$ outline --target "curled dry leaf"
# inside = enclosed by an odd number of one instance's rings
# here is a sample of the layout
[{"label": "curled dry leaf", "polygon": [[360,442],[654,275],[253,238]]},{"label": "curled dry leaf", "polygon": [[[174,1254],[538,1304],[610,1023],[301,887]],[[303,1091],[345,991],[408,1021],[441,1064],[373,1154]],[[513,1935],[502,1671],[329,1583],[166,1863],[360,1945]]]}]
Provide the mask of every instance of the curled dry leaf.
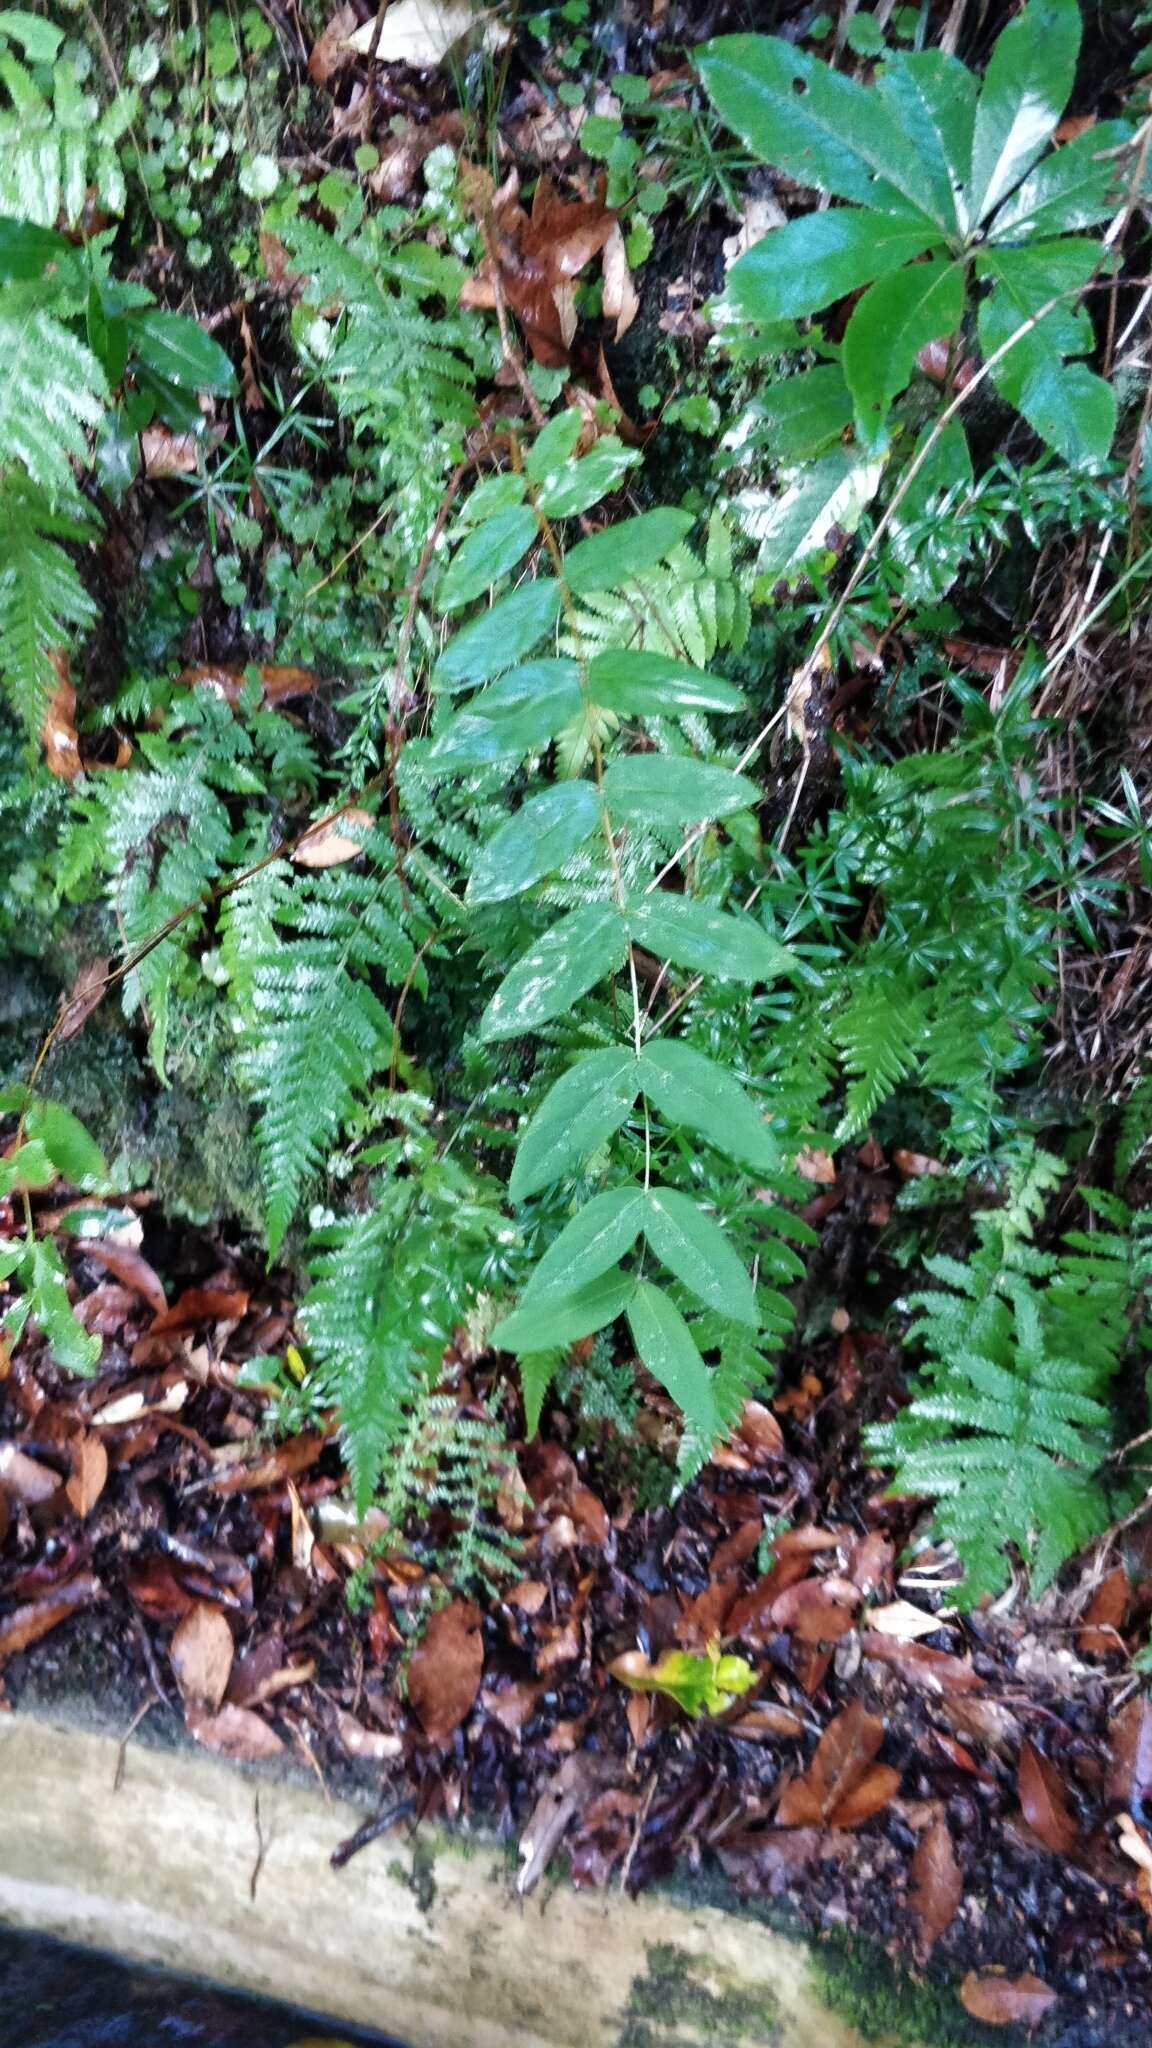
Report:
[{"label": "curled dry leaf", "polygon": [[[289,665],[260,665],[256,671],[261,687],[261,702],[270,706],[309,695],[321,680],[316,671]],[[233,665],[207,664],[184,669],[176,680],[185,687],[207,690],[236,708],[251,669]]]},{"label": "curled dry leaf", "polygon": [[106,956],[88,961],[80,969],[72,989],[61,1001],[55,1032],[56,1043],[61,1043],[75,1037],[102,1000],[108,985],[109,960]]},{"label": "curled dry leaf", "polygon": [[349,39],[358,25],[358,16],[354,5],[344,4],[336,10],[313,45],[308,61],[308,73],[314,84],[324,85],[352,60],[354,54],[349,45]]},{"label": "curled dry leaf", "polygon": [[84,1519],[92,1510],[102,1495],[108,1476],[108,1458],[106,1449],[100,1438],[91,1434],[84,1434],[76,1440],[71,1449],[72,1471],[66,1489],[68,1500],[77,1515]]},{"label": "curled dry leaf", "polygon": [[1127,1702],[1111,1724],[1112,1753],[1106,1784],[1107,1799],[1128,1808],[1141,1809],[1152,1791],[1152,1696],[1143,1691]]},{"label": "curled dry leaf", "polygon": [[162,1282],[152,1266],[137,1250],[109,1239],[83,1241],[83,1256],[110,1273],[127,1287],[134,1289],[160,1317],[166,1313],[168,1304]]},{"label": "curled dry leaf", "polygon": [[243,1289],[208,1286],[186,1288],[171,1306],[165,1309],[152,1325],[151,1335],[194,1328],[204,1323],[237,1320],[247,1312],[249,1293]]},{"label": "curled dry leaf", "polygon": [[530,215],[519,203],[518,183],[514,177],[486,205],[481,188],[477,192],[489,251],[474,277],[467,280],[461,293],[461,305],[491,309],[497,304],[497,288],[521,324],[532,356],[545,367],[567,367],[575,322],[573,280],[606,245],[618,217],[599,200],[562,201],[550,179],[543,175],[536,184]]},{"label": "curled dry leaf", "polygon": [[342,1745],[346,1752],[355,1759],[381,1762],[393,1760],[403,1752],[403,1738],[391,1733],[370,1729],[345,1710],[337,1708],[335,1714],[335,1727]]},{"label": "curled dry leaf", "polygon": [[25,1506],[36,1506],[52,1497],[61,1485],[60,1475],[50,1467],[37,1461],[11,1443],[0,1444],[0,1490],[10,1500]]},{"label": "curled dry leaf", "polygon": [[843,1710],[823,1733],[805,1775],[786,1786],[776,1813],[780,1826],[810,1825],[855,1826],[882,1808],[899,1786],[899,1772],[873,1763],[884,1737],[884,1723],[856,1701]]},{"label": "curled dry leaf", "polygon": [[943,1617],[935,1615],[902,1599],[870,1611],[867,1618],[871,1630],[901,1641],[911,1641],[923,1635],[934,1633],[943,1626]]},{"label": "curled dry leaf", "polygon": [[177,433],[161,424],[144,428],[140,442],[144,476],[151,479],[195,473],[198,468],[202,441],[194,432]]},{"label": "curled dry leaf", "polygon": [[197,1602],[178,1624],[171,1641],[169,1656],[186,1707],[215,1711],[224,1699],[232,1669],[234,1648],[231,1631],[221,1609],[207,1602]]},{"label": "curled dry leaf", "polygon": [[0,1621],[0,1664],[10,1656],[26,1649],[71,1616],[92,1603],[102,1592],[100,1581],[91,1573],[81,1573],[40,1598],[17,1608]]},{"label": "curled dry leaf", "polygon": [[959,1989],[961,2003],[972,2017],[992,2025],[1022,2024],[1027,2027],[1035,2027],[1057,2001],[1058,1994],[1029,1972],[1011,1979],[999,1973],[971,1971],[966,1975]]},{"label": "curled dry leaf", "polygon": [[466,0],[393,0],[381,18],[375,14],[347,37],[347,47],[358,56],[374,53],[380,63],[402,63],[418,69],[439,65],[466,39],[489,51],[498,51],[510,41],[511,31],[493,9],[477,10]]},{"label": "curled dry leaf", "polygon": [[283,1754],[284,1744],[278,1734],[260,1715],[245,1707],[227,1704],[214,1713],[190,1704],[186,1712],[186,1724],[194,1739],[209,1750],[231,1760],[251,1762],[271,1759]]},{"label": "curled dry leaf", "polygon": [[[800,1642],[815,1644],[836,1642],[853,1628],[861,1596],[857,1589],[847,1586],[846,1597],[836,1597],[826,1580],[810,1576],[783,1591],[773,1603],[771,1613],[774,1625],[793,1634]],[[838,1589],[844,1583],[837,1580]]]},{"label": "curled dry leaf", "polygon": [[520,1611],[530,1616],[539,1613],[548,1600],[548,1588],[544,1582],[533,1580],[520,1580],[505,1596],[506,1604],[514,1606]]},{"label": "curled dry leaf", "polygon": [[483,1646],[480,1609],[474,1602],[456,1599],[433,1615],[424,1636],[413,1653],[408,1669],[408,1694],[410,1705],[428,1740],[437,1746],[446,1743],[476,1702],[483,1669]]},{"label": "curled dry leaf", "polygon": [[1120,1635],[1127,1613],[1131,1590],[1127,1572],[1122,1566],[1117,1566],[1104,1577],[1085,1611],[1076,1644],[1082,1655],[1108,1655],[1123,1651],[1124,1645]]},{"label": "curled dry leaf", "polygon": [[603,286],[602,309],[604,318],[615,322],[614,338],[618,343],[633,323],[639,310],[639,301],[628,262],[623,235],[618,222],[613,227],[602,251]]},{"label": "curled dry leaf", "polygon": [[57,685],[49,700],[42,731],[46,766],[51,774],[62,780],[71,781],[81,773],[82,767],[76,724],[77,704],[75,688],[72,682],[67,654],[56,648],[48,653],[57,677]]},{"label": "curled dry leaf", "polygon": [[911,1903],[917,1924],[916,1948],[921,1961],[925,1961],[938,1940],[952,1923],[963,1899],[963,1880],[947,1822],[941,1813],[922,1835],[912,1859],[911,1872],[913,1883]]},{"label": "curled dry leaf", "polygon": [[1063,1782],[1054,1764],[1038,1752],[1029,1741],[1025,1741],[1021,1747],[1017,1778],[1017,1790],[1025,1820],[1038,1839],[1053,1852],[1065,1856],[1072,1853],[1080,1842],[1080,1828],[1069,1809]]},{"label": "curled dry leaf", "polygon": [[969,1660],[913,1642],[905,1642],[871,1629],[861,1632],[860,1642],[864,1657],[891,1665],[909,1682],[926,1693],[940,1695],[980,1689],[982,1682]]},{"label": "curled dry leaf", "polygon": [[[312,869],[321,869],[343,864],[362,855],[364,851],[363,839],[374,829],[376,821],[370,813],[361,808],[349,807],[332,820],[321,821],[304,836],[292,851],[291,858],[297,865]],[[355,827],[362,837],[353,837],[340,827],[345,825]]]}]

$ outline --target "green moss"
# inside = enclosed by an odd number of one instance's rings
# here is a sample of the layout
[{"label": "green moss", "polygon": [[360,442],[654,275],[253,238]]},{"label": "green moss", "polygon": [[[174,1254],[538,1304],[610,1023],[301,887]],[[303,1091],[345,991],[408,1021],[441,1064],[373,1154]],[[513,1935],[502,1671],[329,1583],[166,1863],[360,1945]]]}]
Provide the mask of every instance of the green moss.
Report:
[{"label": "green moss", "polygon": [[[646,1949],[646,1971],[633,1981],[616,2048],[696,2048],[697,2043],[707,2043],[709,2048],[741,2048],[741,2044],[753,2040],[761,2048],[772,2048],[783,2039],[777,2002],[771,1992],[718,1984],[716,1971],[672,1944],[660,1943]],[[708,1981],[702,1979],[702,1968],[708,1971]]]},{"label": "green moss", "polygon": [[881,2041],[895,2048],[981,2048],[996,2041],[1003,2048],[1013,2048],[1026,2037],[1014,2030],[990,2029],[970,2019],[961,2007],[954,1987],[916,1979],[900,1969],[879,1947],[838,1930],[810,1946],[809,1955],[814,1983],[828,2007],[857,2030],[865,2041]]}]

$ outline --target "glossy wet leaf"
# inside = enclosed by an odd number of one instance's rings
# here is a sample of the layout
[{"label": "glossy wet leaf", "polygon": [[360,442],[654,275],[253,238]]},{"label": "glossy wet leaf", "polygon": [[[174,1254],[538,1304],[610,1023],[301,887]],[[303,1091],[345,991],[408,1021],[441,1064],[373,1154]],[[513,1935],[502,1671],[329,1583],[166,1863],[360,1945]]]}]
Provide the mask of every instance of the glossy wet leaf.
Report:
[{"label": "glossy wet leaf", "polygon": [[1100,122],[1041,160],[1000,209],[990,227],[991,242],[1014,242],[1073,233],[1109,219],[1121,202],[1127,167],[1123,151],[1132,134],[1124,122]]},{"label": "glossy wet leaf", "polygon": [[567,1296],[547,1297],[543,1302],[521,1305],[495,1327],[491,1335],[494,1346],[521,1355],[567,1345],[612,1323],[626,1308],[636,1287],[635,1275],[613,1269]]},{"label": "glossy wet leaf", "polygon": [[513,506],[488,518],[461,542],[439,586],[437,597],[441,611],[455,610],[470,602],[519,563],[537,537],[538,527],[535,514],[529,506]]},{"label": "glossy wet leaf", "polygon": [[619,913],[611,906],[592,904],[577,908],[534,943],[508,973],[485,1010],[479,1033],[486,1042],[522,1034],[569,1010],[578,998],[624,963],[627,947],[625,927]]},{"label": "glossy wet leaf", "polygon": [[889,218],[861,208],[840,208],[804,214],[766,235],[735,263],[728,276],[725,303],[737,317],[766,325],[815,313],[866,284],[913,261],[938,242],[938,232],[927,224]]},{"label": "glossy wet leaf", "polygon": [[132,345],[140,360],[154,375],[186,391],[228,394],[235,386],[235,372],[223,348],[191,318],[156,308],[134,310],[127,316]]},{"label": "glossy wet leaf", "polygon": [[626,580],[640,575],[663,559],[685,536],[693,524],[693,515],[674,507],[659,507],[609,525],[604,531],[581,540],[566,553],[565,574],[571,591],[576,595],[620,587]]},{"label": "glossy wet leaf", "polygon": [[452,638],[435,664],[432,680],[435,688],[446,693],[480,685],[516,666],[554,626],[559,612],[559,587],[553,579],[539,578],[512,591]]},{"label": "glossy wet leaf", "polygon": [[874,87],[879,107],[891,110],[913,142],[931,216],[951,233],[965,234],[969,225],[966,188],[970,167],[978,83],[973,73],[954,56],[938,48],[908,52],[890,52],[886,57]]},{"label": "glossy wet leaf", "polygon": [[655,1038],[645,1045],[639,1064],[640,1086],[647,1100],[673,1124],[695,1130],[728,1156],[768,1172],[780,1166],[780,1151],[756,1105],[728,1069],[679,1040]]},{"label": "glossy wet leaf", "polygon": [[549,1246],[531,1274],[521,1296],[521,1305],[537,1308],[547,1301],[560,1301],[588,1285],[615,1264],[631,1249],[645,1224],[647,1207],[645,1190],[630,1184],[598,1194],[580,1209]]},{"label": "glossy wet leaf", "polygon": [[840,438],[852,418],[852,400],[840,364],[825,364],[773,382],[756,400],[756,420],[765,433],[772,458],[787,468],[822,452]]},{"label": "glossy wet leaf", "polygon": [[603,778],[605,799],[613,819],[629,820],[674,832],[691,823],[720,818],[754,806],[759,801],[759,788],[744,775],[695,759],[657,754],[630,754],[612,759]]},{"label": "glossy wet leaf", "polygon": [[[597,705],[626,716],[673,716],[692,711],[727,712],[741,708],[744,700],[740,690],[682,660],[639,649],[611,649],[595,656],[589,664],[588,681],[590,696]],[[651,760],[660,757],[630,757]]]},{"label": "glossy wet leaf", "polygon": [[854,399],[858,426],[864,438],[869,440],[882,423],[891,402],[911,379],[919,351],[931,340],[952,335],[959,326],[964,312],[964,269],[950,257],[933,257],[874,283],[856,304],[845,333],[842,351],[843,370]]},{"label": "glossy wet leaf", "polygon": [[971,218],[976,224],[990,214],[1023,178],[1049,142],[1072,90],[1081,33],[1081,18],[1076,0],[1031,0],[1000,34],[985,72],[975,116],[970,177]]},{"label": "glossy wet leaf", "polygon": [[644,1234],[651,1249],[677,1279],[706,1306],[754,1329],[759,1323],[753,1284],[724,1231],[691,1197],[675,1189],[654,1188],[646,1196]]},{"label": "glossy wet leaf", "polygon": [[546,789],[523,804],[484,845],[473,864],[467,892],[469,902],[496,903],[517,895],[547,875],[558,872],[600,825],[600,801],[594,785],[588,781],[573,781]]},{"label": "glossy wet leaf", "polygon": [[585,1053],[551,1088],[521,1134],[509,1186],[509,1199],[515,1203],[566,1175],[599,1148],[624,1121],[636,1100],[642,1069],[630,1045]]},{"label": "glossy wet leaf", "polygon": [[661,959],[688,970],[746,983],[773,981],[796,970],[789,951],[750,918],[720,911],[699,901],[664,890],[655,890],[632,901],[626,911],[632,939]]},{"label": "glossy wet leaf", "polygon": [[721,1428],[710,1371],[703,1360],[685,1320],[666,1293],[648,1280],[639,1281],[627,1308],[629,1326],[638,1355],[651,1374],[670,1393],[695,1431],[706,1441],[714,1441]]},{"label": "glossy wet leaf", "polygon": [[608,1667],[610,1674],[633,1691],[660,1693],[673,1699],[690,1715],[721,1713],[756,1684],[756,1670],[742,1657],[722,1653],[718,1643],[711,1644],[704,1655],[695,1655],[682,1650],[667,1650],[653,1663],[640,1651],[625,1652]]}]

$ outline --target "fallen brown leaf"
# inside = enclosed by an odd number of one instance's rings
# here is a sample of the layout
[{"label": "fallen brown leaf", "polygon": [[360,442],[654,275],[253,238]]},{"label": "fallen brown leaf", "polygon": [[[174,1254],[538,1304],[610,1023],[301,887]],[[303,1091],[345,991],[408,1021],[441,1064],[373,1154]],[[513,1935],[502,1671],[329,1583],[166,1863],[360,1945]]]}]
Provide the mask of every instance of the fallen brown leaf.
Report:
[{"label": "fallen brown leaf", "polygon": [[207,1481],[215,1492],[223,1494],[246,1491],[256,1491],[283,1484],[286,1479],[308,1469],[318,1458],[327,1440],[327,1431],[309,1431],[288,1439],[270,1451],[263,1452],[253,1464],[230,1463]]},{"label": "fallen brown leaf", "polygon": [[61,1487],[60,1475],[50,1467],[34,1459],[12,1443],[0,1444],[0,1490],[11,1500],[26,1506],[36,1506],[49,1499]]},{"label": "fallen brown leaf", "polygon": [[46,766],[51,774],[62,780],[71,781],[81,773],[82,767],[76,724],[77,706],[76,692],[72,682],[67,654],[62,649],[49,650],[49,659],[57,675],[57,686],[49,700],[42,730]]},{"label": "fallen brown leaf", "polygon": [[1037,2025],[1057,2000],[1058,1994],[1036,1977],[1028,1973],[1012,1978],[997,1973],[972,1971],[967,1974],[959,1988],[959,1997],[967,2012],[973,2017],[992,2025],[1022,2024],[1030,2028]]},{"label": "fallen brown leaf", "polygon": [[344,4],[336,10],[313,45],[308,61],[308,73],[314,84],[323,85],[353,60],[354,53],[349,46],[348,40],[358,26],[358,16],[354,5]]},{"label": "fallen brown leaf", "polygon": [[197,1602],[180,1621],[172,1637],[169,1655],[186,1707],[214,1711],[219,1708],[227,1690],[234,1654],[233,1638],[225,1617],[219,1608],[206,1602]]},{"label": "fallen brown leaf", "polygon": [[1105,1791],[1109,1800],[1138,1811],[1142,1809],[1152,1788],[1152,1695],[1142,1691],[1126,1703],[1110,1725],[1112,1751]]},{"label": "fallen brown leaf", "polygon": [[102,1494],[108,1477],[108,1457],[104,1442],[95,1435],[85,1434],[76,1440],[71,1448],[72,1471],[66,1487],[68,1500],[76,1514],[83,1519],[90,1513]]},{"label": "fallen brown leaf", "polygon": [[93,959],[81,967],[71,990],[61,1001],[55,1032],[56,1043],[65,1042],[78,1034],[89,1017],[101,1002],[108,986],[109,959],[104,957]]},{"label": "fallen brown leaf", "polygon": [[515,1607],[529,1616],[539,1613],[548,1600],[548,1588],[544,1582],[533,1580],[521,1580],[505,1595],[506,1603]]},{"label": "fallen brown leaf", "polygon": [[324,869],[345,863],[362,855],[365,849],[362,838],[355,838],[340,829],[341,823],[347,823],[366,836],[374,829],[376,821],[370,813],[359,807],[349,807],[339,814],[339,819],[318,823],[304,836],[291,853],[291,859],[298,865],[312,869]]},{"label": "fallen brown leaf", "polygon": [[235,1761],[261,1761],[282,1755],[285,1745],[271,1725],[250,1709],[227,1704],[214,1714],[189,1704],[186,1713],[186,1724],[195,1741],[217,1754]]},{"label": "fallen brown leaf", "polygon": [[511,38],[511,29],[491,10],[475,10],[468,0],[393,0],[381,17],[376,14],[348,35],[348,46],[356,55],[374,53],[380,63],[402,63],[422,70],[440,64],[465,38],[490,52],[503,48]]},{"label": "fallen brown leaf", "polygon": [[902,1599],[888,1605],[870,1610],[867,1618],[870,1629],[901,1641],[912,1641],[923,1635],[934,1633],[944,1625],[943,1619]]},{"label": "fallen brown leaf", "polygon": [[475,1704],[483,1672],[483,1645],[480,1610],[474,1602],[457,1599],[435,1612],[410,1661],[408,1672],[408,1701],[428,1740],[435,1745],[445,1744]]},{"label": "fallen brown leaf", "polygon": [[979,1689],[982,1683],[969,1660],[916,1643],[889,1637],[875,1630],[863,1630],[859,1636],[864,1657],[891,1665],[907,1680],[921,1690],[935,1695]]},{"label": "fallen brown leaf", "polygon": [[787,1890],[797,1876],[816,1862],[833,1860],[844,1852],[850,1837],[844,1832],[817,1827],[784,1828],[778,1827],[727,1835],[715,1844],[716,1858],[738,1892],[753,1896],[766,1890],[771,1896]]},{"label": "fallen brown leaf", "polygon": [[801,1642],[817,1644],[837,1641],[853,1628],[861,1596],[857,1590],[849,1587],[847,1599],[831,1597],[826,1580],[811,1576],[784,1590],[773,1603],[771,1613],[773,1622],[778,1628],[793,1633]]},{"label": "fallen brown leaf", "polygon": [[1021,1747],[1017,1778],[1017,1790],[1025,1820],[1042,1844],[1055,1853],[1066,1856],[1072,1853],[1080,1841],[1080,1828],[1069,1809],[1062,1779],[1054,1764],[1038,1752],[1029,1741],[1025,1741]]},{"label": "fallen brown leaf", "polygon": [[335,1712],[335,1727],[342,1745],[346,1752],[355,1759],[381,1762],[395,1759],[403,1750],[402,1737],[391,1733],[370,1729],[345,1710],[337,1708]]},{"label": "fallen brown leaf", "polygon": [[108,1239],[83,1241],[83,1256],[113,1275],[126,1286],[135,1290],[160,1317],[166,1313],[168,1305],[163,1284],[150,1263],[135,1249]]},{"label": "fallen brown leaf", "polygon": [[1124,1645],[1120,1635],[1127,1613],[1131,1590],[1128,1575],[1123,1566],[1117,1566],[1105,1576],[1084,1613],[1077,1641],[1079,1652],[1089,1655],[1108,1655],[1123,1651]]},{"label": "fallen brown leaf", "polygon": [[603,289],[602,294],[603,318],[614,322],[614,339],[618,343],[636,319],[640,303],[628,262],[623,234],[617,221],[605,243],[602,252]]},{"label": "fallen brown leaf", "polygon": [[607,243],[618,217],[601,199],[562,201],[548,176],[538,178],[530,214],[520,205],[518,177],[514,174],[488,203],[480,203],[488,251],[476,274],[465,282],[460,301],[463,306],[491,309],[497,305],[497,289],[522,326],[530,353],[546,367],[566,367],[575,324],[573,281]]},{"label": "fallen brown leaf", "polygon": [[70,1580],[54,1588],[39,1599],[17,1608],[0,1622],[0,1663],[39,1640],[64,1621],[100,1597],[102,1590],[100,1581],[91,1573],[80,1573]]},{"label": "fallen brown leaf", "polygon": [[780,1826],[839,1824],[842,1810],[848,1816],[845,1825],[856,1825],[888,1803],[899,1783],[899,1773],[873,1764],[884,1737],[884,1723],[855,1700],[826,1727],[804,1776],[786,1786],[776,1812]]},{"label": "fallen brown leaf", "polygon": [[213,1287],[188,1287],[156,1319],[149,1334],[153,1336],[167,1332],[195,1328],[203,1323],[239,1320],[247,1311],[249,1296],[245,1289]]},{"label": "fallen brown leaf", "polygon": [[930,1825],[920,1839],[911,1862],[912,1887],[911,1904],[917,1923],[916,1949],[920,1960],[925,1962],[936,1943],[953,1921],[963,1899],[963,1880],[947,1822],[941,1813]]},{"label": "fallen brown leaf", "polygon": [[151,479],[195,473],[199,467],[201,439],[194,432],[178,433],[159,424],[144,428],[140,438],[144,476]]}]

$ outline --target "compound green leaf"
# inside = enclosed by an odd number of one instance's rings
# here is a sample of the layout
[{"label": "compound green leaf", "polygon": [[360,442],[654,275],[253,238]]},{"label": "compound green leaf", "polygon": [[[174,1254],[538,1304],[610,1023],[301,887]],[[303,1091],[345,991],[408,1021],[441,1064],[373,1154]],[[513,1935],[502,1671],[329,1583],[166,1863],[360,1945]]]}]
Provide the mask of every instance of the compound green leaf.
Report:
[{"label": "compound green leaf", "polygon": [[930,218],[931,193],[920,172],[915,137],[908,133],[895,110],[890,120],[879,120],[873,92],[834,71],[820,59],[775,37],[731,35],[713,39],[698,52],[696,60],[702,81],[723,119],[764,162],[780,168],[799,182],[881,212],[919,220]]},{"label": "compound green leaf", "polygon": [[969,174],[978,87],[976,76],[954,57],[939,49],[889,54],[873,87],[880,104],[898,119],[914,142],[927,195],[926,205],[934,218],[951,233],[966,234],[969,225],[965,189]]},{"label": "compound green leaf", "polygon": [[616,756],[604,775],[604,794],[612,818],[630,820],[675,832],[690,823],[723,817],[757,804],[761,792],[746,776],[691,758],[656,754]]},{"label": "compound green leaf", "polygon": [[745,700],[738,689],[686,662],[640,649],[610,649],[593,657],[588,669],[589,692],[595,704],[624,716],[677,716],[692,711],[727,712],[741,708]]},{"label": "compound green leaf", "polygon": [[795,972],[795,964],[787,949],[763,930],[751,917],[733,915],[667,890],[655,890],[630,902],[627,915],[631,938],[658,957],[688,970],[746,983],[771,981]]},{"label": "compound green leaf", "polygon": [[632,1248],[646,1221],[648,1196],[641,1187],[630,1184],[594,1196],[571,1220],[544,1253],[522,1290],[521,1305],[536,1308],[545,1302],[561,1301],[578,1293],[614,1265]]},{"label": "compound green leaf", "polygon": [[882,427],[892,400],[911,379],[920,349],[933,340],[954,334],[964,314],[964,266],[949,257],[934,256],[875,282],[860,298],[847,324],[842,349],[843,371],[854,397],[858,430],[865,443],[873,441]]},{"label": "compound green leaf", "polygon": [[521,1355],[562,1347],[611,1324],[627,1307],[637,1286],[633,1275],[612,1269],[567,1297],[549,1299],[538,1305],[522,1305],[496,1326],[492,1334],[493,1343],[504,1350]]},{"label": "compound green leaf", "polygon": [[652,1375],[670,1393],[695,1431],[711,1444],[719,1434],[721,1427],[711,1375],[694,1341],[689,1327],[667,1294],[649,1281],[638,1282],[626,1313],[638,1355]]},{"label": "compound green leaf", "polygon": [[159,309],[134,309],[126,315],[135,350],[140,359],[154,375],[183,390],[228,394],[235,385],[235,374],[229,358],[221,346],[191,318]]},{"label": "compound green leaf", "polygon": [[768,233],[735,262],[727,278],[725,305],[736,317],[764,324],[813,314],[866,283],[899,268],[940,242],[939,232],[927,224],[888,217],[863,208],[838,208],[805,214]]},{"label": "compound green leaf", "polygon": [[784,467],[807,460],[836,442],[852,419],[852,402],[840,364],[821,365],[772,383],[756,400],[756,420],[762,431],[766,429],[766,448],[774,461]]},{"label": "compound green leaf", "polygon": [[705,1305],[750,1328],[759,1327],[754,1287],[745,1269],[720,1226],[687,1195],[674,1189],[656,1188],[648,1191],[644,1233],[649,1246],[681,1283]]},{"label": "compound green leaf", "polygon": [[520,1361],[520,1375],[525,1414],[526,1437],[530,1440],[537,1434],[544,1400],[555,1376],[562,1354],[557,1348],[544,1351],[522,1353]]},{"label": "compound green leaf", "polygon": [[612,526],[577,543],[565,556],[565,574],[570,588],[576,596],[618,587],[663,559],[684,537],[693,524],[693,515],[673,507],[658,507]]},{"label": "compound green leaf", "polygon": [[432,679],[434,687],[448,693],[483,684],[515,667],[555,624],[559,610],[559,587],[554,579],[538,578],[507,594],[479,618],[471,622],[448,644],[436,663]]},{"label": "compound green leaf", "polygon": [[61,1104],[37,1097],[27,1110],[25,1124],[29,1138],[38,1141],[44,1148],[57,1172],[78,1188],[90,1189],[105,1184],[108,1179],[108,1167],[102,1151],[80,1120]]},{"label": "compound green leaf", "polygon": [[989,232],[991,242],[1018,242],[1076,232],[1108,218],[1121,202],[1126,170],[1124,158],[1118,155],[1132,139],[1132,131],[1122,122],[1102,122],[1082,134],[1041,161],[998,212]]},{"label": "compound green leaf", "polygon": [[535,1030],[543,1023],[569,1010],[579,997],[623,964],[627,949],[627,938],[622,918],[613,906],[589,903],[571,912],[534,944],[510,970],[489,1003],[480,1024],[480,1037],[488,1042]]},{"label": "compound green leaf", "polygon": [[639,1083],[644,1096],[673,1124],[692,1129],[728,1156],[770,1173],[781,1165],[780,1151],[753,1100],[726,1068],[678,1040],[655,1039],[645,1046],[639,1062]]},{"label": "compound green leaf", "polygon": [[989,61],[976,109],[968,199],[971,224],[984,221],[1026,175],[1049,142],[1072,91],[1082,23],[1077,0],[1031,0],[1000,34]]},{"label": "compound green leaf", "polygon": [[513,897],[564,865],[597,827],[601,816],[600,800],[593,783],[581,780],[556,785],[531,798],[482,847],[472,867],[467,893],[470,902],[491,903]]},{"label": "compound green leaf", "polygon": [[616,436],[605,435],[598,440],[588,454],[577,460],[570,460],[553,472],[546,474],[538,490],[538,505],[551,518],[575,516],[587,510],[615,486],[641,460],[639,451],[626,447]]},{"label": "compound green leaf", "polygon": [[516,1203],[569,1173],[596,1150],[624,1122],[634,1103],[640,1082],[640,1064],[632,1047],[613,1047],[585,1054],[555,1083],[521,1133],[509,1186],[509,1199]]},{"label": "compound green leaf", "polygon": [[467,535],[457,550],[444,576],[437,594],[441,611],[450,611],[469,603],[500,578],[515,568],[537,537],[538,523],[531,507],[516,505],[496,513]]}]

